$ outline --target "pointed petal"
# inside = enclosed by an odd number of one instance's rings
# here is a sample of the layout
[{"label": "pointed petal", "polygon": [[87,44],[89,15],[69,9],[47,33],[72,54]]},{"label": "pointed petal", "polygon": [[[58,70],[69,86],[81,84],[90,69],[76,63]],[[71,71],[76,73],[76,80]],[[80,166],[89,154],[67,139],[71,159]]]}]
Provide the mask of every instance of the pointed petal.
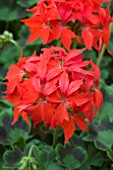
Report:
[{"label": "pointed petal", "polygon": [[61,41],[65,48],[69,51],[70,51],[70,47],[72,42],[72,38],[75,38],[76,37],[74,33],[70,30],[66,28],[63,28],[62,30],[61,37]]},{"label": "pointed petal", "polygon": [[84,41],[85,45],[88,50],[91,50],[92,48],[92,46],[94,38],[93,34],[87,29],[84,29],[82,32],[82,37]]},{"label": "pointed petal", "polygon": [[95,99],[91,98],[93,99],[83,105],[79,108],[79,112],[82,112],[86,118],[90,121],[91,124],[93,119],[94,113],[94,101],[93,100]]},{"label": "pointed petal", "polygon": [[69,87],[67,93],[68,97],[70,95],[80,88],[83,83],[83,80],[74,80],[76,81],[72,81],[69,85]]},{"label": "pointed petal", "polygon": [[91,92],[87,94],[79,94],[76,96],[75,97],[74,103],[75,102],[77,106],[81,106],[86,103],[89,102],[90,102],[90,101],[94,96],[94,92]]},{"label": "pointed petal", "polygon": [[57,89],[56,82],[51,81],[53,82],[50,81],[46,83],[43,89],[43,93],[45,96],[49,95],[55,91]]},{"label": "pointed petal", "polygon": [[40,94],[41,90],[41,88],[40,79],[38,78],[33,77],[32,80],[32,84],[35,90]]},{"label": "pointed petal", "polygon": [[42,40],[43,44],[46,44],[48,41],[50,29],[47,25],[47,28],[42,28],[40,31],[40,37]]},{"label": "pointed petal", "polygon": [[32,79],[28,79],[30,80],[23,81],[25,82],[21,85],[23,90],[22,97],[22,103],[25,104],[29,104],[33,102],[36,102],[38,100],[39,96],[39,95],[35,89],[32,84]]},{"label": "pointed petal", "polygon": [[97,110],[100,108],[103,102],[103,97],[101,92],[97,89],[95,89],[95,106]]},{"label": "pointed petal", "polygon": [[31,124],[28,118],[28,113],[24,111],[22,111],[21,115],[24,121],[25,120],[28,124],[29,126]]},{"label": "pointed petal", "polygon": [[31,116],[31,119],[33,122],[34,127],[36,127],[36,125],[42,122],[42,120],[39,113],[40,107],[40,105],[38,104],[36,105],[34,105],[28,108],[27,111]]},{"label": "pointed petal", "polygon": [[67,120],[68,122],[69,119],[68,112],[66,107],[65,104],[60,104],[56,110],[56,112],[53,117],[51,125],[51,129],[52,128],[56,126],[60,126],[58,125],[64,121],[62,120]]},{"label": "pointed petal", "polygon": [[52,79],[58,75],[61,74],[63,69],[61,68],[55,68],[51,69],[47,74],[46,79],[48,82],[51,78]]},{"label": "pointed petal", "polygon": [[[65,62],[68,64],[69,60],[75,59],[76,58],[75,62],[76,62],[76,60],[79,61],[79,58],[81,59],[80,57],[77,57],[81,54],[86,50],[86,48],[83,48],[83,49],[74,49],[74,50],[71,50],[65,59]],[[82,57],[82,58],[84,58]]]},{"label": "pointed petal", "polygon": [[70,138],[71,138],[74,133],[74,132],[76,129],[74,123],[74,122],[70,117],[69,121],[64,120],[60,126],[63,128],[64,132],[65,139],[65,143],[67,143]]},{"label": "pointed petal", "polygon": [[99,83],[100,77],[100,70],[98,66],[91,60],[90,59],[90,63],[92,68],[91,69],[93,72],[94,76],[98,81]]},{"label": "pointed petal", "polygon": [[41,104],[40,105],[40,115],[43,121],[49,123],[51,123],[52,117],[53,119],[55,109],[53,105],[48,103],[43,103]]},{"label": "pointed petal", "polygon": [[31,29],[30,30],[30,34],[28,39],[26,43],[28,44],[34,41],[38,38],[39,38],[40,34],[40,29],[42,28],[38,28],[36,27]]},{"label": "pointed petal", "polygon": [[88,126],[87,128],[88,124],[84,119],[82,116],[75,116],[74,118],[75,122],[81,131],[82,130],[88,131]]},{"label": "pointed petal", "polygon": [[63,95],[66,95],[67,93],[69,82],[68,74],[64,71],[61,76],[59,80],[59,84],[61,92]]},{"label": "pointed petal", "polygon": [[43,55],[40,56],[40,61],[37,68],[37,74],[40,79],[42,82],[40,83],[44,83],[43,82],[46,77],[47,67],[48,60],[47,62],[47,56]]},{"label": "pointed petal", "polygon": [[46,97],[46,100],[53,103],[60,103],[61,101],[60,96],[57,90],[56,91]]},{"label": "pointed petal", "polygon": [[7,82],[8,88],[7,89],[7,93],[10,94],[14,91],[18,83],[22,80],[24,73],[19,67],[13,64],[12,64],[5,78],[6,79],[8,79],[8,84]]},{"label": "pointed petal", "polygon": [[18,121],[20,113],[19,110],[19,108],[15,107],[14,108],[14,119],[12,123],[13,126],[17,121]]}]

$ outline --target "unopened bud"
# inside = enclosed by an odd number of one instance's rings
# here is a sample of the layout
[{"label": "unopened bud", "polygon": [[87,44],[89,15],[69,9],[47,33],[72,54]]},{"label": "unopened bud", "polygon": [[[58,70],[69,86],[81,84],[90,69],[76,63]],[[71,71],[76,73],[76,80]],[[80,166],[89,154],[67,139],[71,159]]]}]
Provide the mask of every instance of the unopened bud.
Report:
[{"label": "unopened bud", "polygon": [[9,39],[13,39],[13,34],[7,31],[4,31],[3,36],[4,34],[5,38],[9,40]]},{"label": "unopened bud", "polygon": [[32,164],[32,169],[34,170],[38,170],[36,164]]}]

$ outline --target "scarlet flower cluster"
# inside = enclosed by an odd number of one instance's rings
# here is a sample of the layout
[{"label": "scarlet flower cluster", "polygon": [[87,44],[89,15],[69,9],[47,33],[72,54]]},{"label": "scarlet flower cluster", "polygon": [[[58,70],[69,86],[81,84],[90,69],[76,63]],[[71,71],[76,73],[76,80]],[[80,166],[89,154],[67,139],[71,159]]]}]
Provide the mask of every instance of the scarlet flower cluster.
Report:
[{"label": "scarlet flower cluster", "polygon": [[110,17],[109,10],[109,3],[107,6],[106,8],[102,8],[102,3],[103,3],[107,4],[109,0],[40,0],[36,6],[29,10],[28,11],[33,13],[33,14],[30,18],[21,20],[23,22],[30,28],[30,36],[28,40],[28,44],[29,43],[35,40],[39,37],[42,39],[43,44],[45,44],[54,40],[62,39],[61,40],[61,42],[65,48],[69,51],[73,40],[73,44],[76,44],[76,42],[83,43],[86,47],[86,48],[90,50],[91,50],[93,46],[99,52],[101,48],[103,43],[105,43],[106,47],[107,48],[108,48],[108,44],[110,37],[110,30],[109,26],[112,21],[113,23],[113,19]]},{"label": "scarlet flower cluster", "polygon": [[21,57],[16,65],[12,64],[5,78],[9,81],[6,82],[7,88],[6,92],[7,96],[5,98],[13,104],[15,104],[14,111],[14,119],[13,124],[17,121],[20,114],[26,122],[30,124],[28,116],[30,116],[35,126],[42,122],[52,129],[58,126],[62,127],[64,131],[65,139],[66,143],[73,134],[77,126],[82,130],[88,130],[87,125],[87,119],[91,122],[97,111],[100,107],[102,103],[102,95],[98,88],[100,76],[100,72],[98,67],[94,64],[92,60],[86,61],[83,60],[84,56],[83,57],[82,52],[86,49],[78,49],[70,50],[70,52],[66,52],[63,48],[51,46],[50,48],[44,48],[43,53],[37,56],[35,52],[32,56],[23,58]]}]

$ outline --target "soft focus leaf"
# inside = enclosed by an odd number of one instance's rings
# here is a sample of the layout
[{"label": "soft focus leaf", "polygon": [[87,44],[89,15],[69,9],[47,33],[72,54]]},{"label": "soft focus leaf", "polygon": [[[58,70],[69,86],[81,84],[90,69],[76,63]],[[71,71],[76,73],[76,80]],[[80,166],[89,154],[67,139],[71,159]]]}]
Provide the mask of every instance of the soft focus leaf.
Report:
[{"label": "soft focus leaf", "polygon": [[13,120],[13,116],[11,116],[6,113],[6,114],[1,115],[3,116],[2,119],[2,126],[0,126],[0,143],[4,145],[9,145],[15,143],[19,140],[21,139],[23,140],[27,140],[29,138],[29,134],[30,128],[26,122],[22,120],[24,119],[20,118],[18,122],[13,126],[11,124]]},{"label": "soft focus leaf", "polygon": [[17,3],[18,4],[23,7],[27,8],[32,7],[32,6],[37,4],[38,0],[31,0],[33,1],[29,0],[25,1],[27,0],[18,0]]},{"label": "soft focus leaf", "polygon": [[91,125],[91,128],[88,135],[85,137],[84,138],[85,141],[94,141],[95,146],[96,148],[101,150],[106,151],[112,147],[113,143],[113,132],[112,134],[113,128],[113,122],[110,122],[108,118],[107,118],[103,120],[102,121],[100,124],[101,125]]},{"label": "soft focus leaf", "polygon": [[3,0],[5,1],[0,1],[0,8],[1,6],[0,15],[0,20],[9,22],[10,21],[16,20],[21,18],[25,16],[26,13],[24,9],[23,9],[17,5],[16,6],[16,1],[14,0],[10,0],[10,2],[7,0]]},{"label": "soft focus leaf", "polygon": [[83,148],[79,146],[74,148],[70,145],[68,144],[64,146],[66,147],[64,147],[60,144],[58,144],[56,149],[57,153],[57,159],[61,165],[65,166],[66,168],[66,169],[70,170],[74,170],[78,168],[85,162],[87,158],[87,154],[85,150]]}]

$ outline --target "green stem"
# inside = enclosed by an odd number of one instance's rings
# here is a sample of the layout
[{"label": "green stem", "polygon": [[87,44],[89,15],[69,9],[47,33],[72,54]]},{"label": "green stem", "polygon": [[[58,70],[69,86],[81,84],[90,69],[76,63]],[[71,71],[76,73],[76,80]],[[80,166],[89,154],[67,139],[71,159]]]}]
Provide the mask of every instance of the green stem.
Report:
[{"label": "green stem", "polygon": [[[103,44],[101,51],[98,57],[97,64],[99,67],[100,65],[105,52],[105,44]],[[113,24],[112,22],[110,25],[110,30],[112,30]]]},{"label": "green stem", "polygon": [[105,51],[105,44],[103,44],[101,51],[98,57],[97,64],[99,67],[100,65]]},{"label": "green stem", "polygon": [[53,148],[56,146],[57,142],[57,128],[54,129],[53,140],[53,146],[52,144]]},{"label": "green stem", "polygon": [[61,39],[58,39],[57,41],[57,45],[55,46],[60,47],[61,47]]},{"label": "green stem", "polygon": [[16,47],[20,57],[21,51],[20,46],[18,44],[15,40],[11,39],[10,41],[14,46],[15,44],[15,48]]},{"label": "green stem", "polygon": [[30,148],[29,152],[28,157],[32,157],[32,153],[35,146],[33,144]]},{"label": "green stem", "polygon": [[37,160],[39,165],[40,165],[41,167],[42,163],[38,154],[36,151],[36,146],[34,145],[32,145],[29,151],[28,157],[32,157],[32,152],[34,152],[36,159]]}]

